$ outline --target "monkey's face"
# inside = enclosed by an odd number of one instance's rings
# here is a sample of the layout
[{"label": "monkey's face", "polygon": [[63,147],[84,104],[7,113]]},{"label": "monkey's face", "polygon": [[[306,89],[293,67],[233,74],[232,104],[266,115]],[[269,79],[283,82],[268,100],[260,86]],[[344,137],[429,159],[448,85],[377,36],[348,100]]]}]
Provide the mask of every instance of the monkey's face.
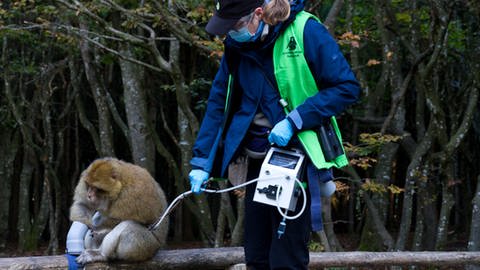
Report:
[{"label": "monkey's face", "polygon": [[109,200],[107,196],[107,192],[106,191],[87,184],[87,200],[90,202],[94,209],[99,210],[107,210]]}]

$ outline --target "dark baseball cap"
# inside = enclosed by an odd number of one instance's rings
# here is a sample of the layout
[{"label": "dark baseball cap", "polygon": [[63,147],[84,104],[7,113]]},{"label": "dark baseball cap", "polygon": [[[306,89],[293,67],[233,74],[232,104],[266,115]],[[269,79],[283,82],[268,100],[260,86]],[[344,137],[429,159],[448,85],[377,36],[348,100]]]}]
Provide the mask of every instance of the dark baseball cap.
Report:
[{"label": "dark baseball cap", "polygon": [[216,0],[215,5],[215,11],[213,17],[209,21],[206,27],[206,31],[211,34],[216,35],[222,35],[227,33],[237,23],[239,19],[253,12],[257,7],[261,7],[265,0]]}]

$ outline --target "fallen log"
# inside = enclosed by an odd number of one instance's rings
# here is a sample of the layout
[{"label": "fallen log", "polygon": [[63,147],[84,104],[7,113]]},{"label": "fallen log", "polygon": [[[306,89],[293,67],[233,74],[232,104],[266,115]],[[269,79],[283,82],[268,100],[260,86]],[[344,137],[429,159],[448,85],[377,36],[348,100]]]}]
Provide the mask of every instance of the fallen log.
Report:
[{"label": "fallen log", "polygon": [[[468,264],[476,264],[480,265],[480,252],[324,252],[322,253],[310,253],[310,269],[321,269],[325,267],[333,267],[366,266],[370,267],[379,266],[389,266],[393,265],[402,266],[412,265],[435,266],[462,266]],[[140,263],[125,263],[115,262],[88,264],[85,269],[105,270],[114,269],[194,269],[198,270],[207,269],[225,269],[244,262],[244,255],[243,248],[239,247],[232,247],[228,248],[215,248],[193,249],[171,250],[162,250],[157,253],[155,257],[148,261]],[[38,256],[34,257],[0,258],[0,270],[7,269],[11,270],[26,269],[68,269],[68,262],[65,256]]]},{"label": "fallen log", "polygon": [[425,251],[421,252],[336,252],[310,253],[310,261],[309,268],[314,269],[319,269],[325,266],[333,267],[338,266],[346,267],[351,266],[362,266],[366,267],[381,266],[407,266],[411,265],[432,266],[463,266],[469,264],[476,264],[480,265],[480,252],[450,252]]},{"label": "fallen log", "polygon": [[[232,247],[230,248],[214,248],[192,249],[168,250],[160,250],[151,260],[139,263],[123,263],[119,262],[99,263],[89,264],[85,266],[84,270],[96,270],[100,269],[104,270],[117,269],[143,269],[147,270],[152,269],[195,269],[199,270],[204,269],[224,269],[233,265],[244,262],[244,255],[243,248],[239,247]],[[68,269],[68,262],[66,256],[41,256],[27,257],[5,258],[0,258],[0,270],[9,270],[46,269],[44,270]]]}]

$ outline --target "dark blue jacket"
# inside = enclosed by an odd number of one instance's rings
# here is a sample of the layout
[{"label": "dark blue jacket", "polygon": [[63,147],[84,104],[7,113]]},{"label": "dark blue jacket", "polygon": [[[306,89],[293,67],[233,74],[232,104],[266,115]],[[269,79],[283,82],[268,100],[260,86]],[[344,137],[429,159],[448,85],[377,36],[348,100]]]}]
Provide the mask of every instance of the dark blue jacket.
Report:
[{"label": "dark blue jacket", "polygon": [[[207,105],[207,109],[193,149],[193,157],[190,164],[195,168],[202,169],[218,176],[224,176],[228,165],[239,151],[243,139],[256,113],[261,110],[273,125],[284,119],[286,115],[278,102],[280,98],[274,76],[272,55],[274,43],[279,34],[294,18],[296,14],[303,9],[303,3],[293,4],[290,18],[285,22],[274,27],[263,41],[247,43],[238,43],[228,37],[224,40],[225,50],[219,69],[213,82]],[[335,41],[323,25],[314,20],[309,19],[304,29],[304,53],[318,88],[318,94],[311,97],[288,115],[297,130],[310,129],[319,126],[323,119],[339,114],[349,105],[353,103],[358,99],[360,92],[359,84]],[[233,74],[234,82],[233,97],[229,115],[224,123],[224,114],[225,102],[229,74]]]}]

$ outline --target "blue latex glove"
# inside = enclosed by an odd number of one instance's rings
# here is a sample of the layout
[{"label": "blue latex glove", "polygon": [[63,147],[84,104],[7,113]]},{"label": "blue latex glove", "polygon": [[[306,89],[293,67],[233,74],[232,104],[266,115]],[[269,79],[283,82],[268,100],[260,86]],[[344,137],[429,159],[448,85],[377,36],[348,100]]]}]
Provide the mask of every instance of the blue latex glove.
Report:
[{"label": "blue latex glove", "polygon": [[207,181],[209,177],[209,173],[203,170],[199,169],[194,169],[189,173],[189,177],[191,186],[191,191],[194,193],[198,194],[202,192],[202,185]]},{"label": "blue latex glove", "polygon": [[269,136],[268,139],[270,143],[273,143],[279,146],[286,146],[290,140],[294,133],[293,127],[287,119],[284,119],[276,124],[271,131]]}]

